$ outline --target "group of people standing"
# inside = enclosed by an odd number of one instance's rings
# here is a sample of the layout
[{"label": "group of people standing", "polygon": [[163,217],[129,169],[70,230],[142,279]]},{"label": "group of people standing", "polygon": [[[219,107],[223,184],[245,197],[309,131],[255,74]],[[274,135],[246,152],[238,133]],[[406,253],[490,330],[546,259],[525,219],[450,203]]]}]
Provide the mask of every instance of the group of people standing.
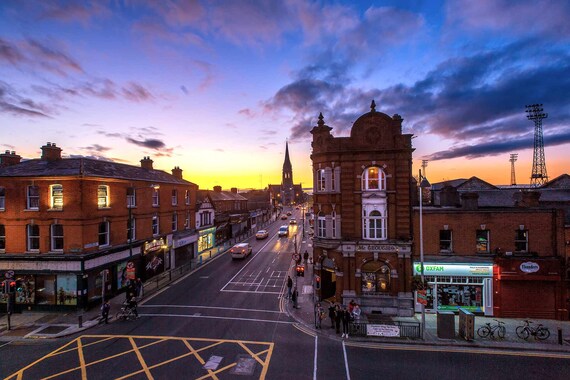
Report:
[{"label": "group of people standing", "polygon": [[[349,323],[359,319],[361,311],[359,306],[353,299],[349,302],[348,306],[344,306],[336,302],[336,300],[332,301],[328,309],[328,315],[331,322],[331,328],[336,329],[336,333],[339,334],[341,333],[341,325],[342,327],[342,338],[349,338]],[[324,315],[324,309],[323,312],[319,315]],[[319,324],[317,328],[320,328],[320,322]]]}]

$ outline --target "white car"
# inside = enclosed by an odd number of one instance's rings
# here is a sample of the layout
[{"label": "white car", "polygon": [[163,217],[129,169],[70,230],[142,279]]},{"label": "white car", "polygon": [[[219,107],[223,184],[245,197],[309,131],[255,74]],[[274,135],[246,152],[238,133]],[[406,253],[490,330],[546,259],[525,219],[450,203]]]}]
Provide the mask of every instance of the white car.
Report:
[{"label": "white car", "polygon": [[279,229],[278,236],[281,237],[287,237],[289,232],[289,227],[286,225],[282,225]]},{"label": "white car", "polygon": [[248,243],[241,243],[234,245],[230,250],[230,252],[232,259],[245,259],[252,252],[252,248],[250,244]]}]

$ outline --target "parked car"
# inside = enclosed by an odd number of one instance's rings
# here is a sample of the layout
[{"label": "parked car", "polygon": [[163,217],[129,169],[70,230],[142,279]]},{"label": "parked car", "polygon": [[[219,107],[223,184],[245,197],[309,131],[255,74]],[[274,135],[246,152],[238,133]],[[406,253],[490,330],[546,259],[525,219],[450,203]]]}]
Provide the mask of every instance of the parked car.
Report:
[{"label": "parked car", "polygon": [[281,220],[285,220],[289,217],[285,214],[281,215]]},{"label": "parked car", "polygon": [[291,218],[289,223],[292,224],[297,224],[297,220],[295,218]]},{"label": "parked car", "polygon": [[289,228],[287,225],[282,225],[279,229],[278,235],[279,237],[288,236]]},{"label": "parked car", "polygon": [[268,237],[268,231],[266,230],[259,230],[256,234],[256,239],[261,240],[259,239],[264,239]]},{"label": "parked car", "polygon": [[239,243],[235,245],[230,249],[230,252],[232,259],[245,259],[252,252],[252,248],[250,244],[248,243]]}]

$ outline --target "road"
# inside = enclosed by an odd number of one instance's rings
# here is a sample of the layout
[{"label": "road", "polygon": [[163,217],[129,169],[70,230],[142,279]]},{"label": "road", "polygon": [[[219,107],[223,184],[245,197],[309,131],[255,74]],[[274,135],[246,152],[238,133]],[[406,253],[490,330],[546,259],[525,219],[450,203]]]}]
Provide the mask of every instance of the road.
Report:
[{"label": "road", "polygon": [[[232,260],[229,255],[222,255],[188,276],[181,279],[146,301],[140,307],[140,319],[129,322],[118,321],[90,329],[88,333],[53,341],[16,342],[0,347],[0,377],[12,379],[35,379],[39,378],[74,379],[82,378],[95,379],[128,378],[136,379],[195,378],[228,379],[237,377],[271,379],[364,379],[383,378],[406,379],[478,379],[482,378],[525,379],[541,378],[556,379],[568,378],[570,366],[569,354],[536,354],[504,351],[455,349],[429,346],[383,345],[340,340],[322,335],[317,336],[305,327],[299,326],[287,312],[283,297],[287,275],[292,267],[292,255],[295,251],[293,237],[277,238],[277,228],[286,221],[279,220],[270,227],[270,238],[261,241],[251,240],[254,252],[244,260]],[[291,226],[291,232],[300,236],[300,226]],[[294,210],[297,220],[301,220],[299,212]],[[297,251],[304,252],[302,244]]]}]

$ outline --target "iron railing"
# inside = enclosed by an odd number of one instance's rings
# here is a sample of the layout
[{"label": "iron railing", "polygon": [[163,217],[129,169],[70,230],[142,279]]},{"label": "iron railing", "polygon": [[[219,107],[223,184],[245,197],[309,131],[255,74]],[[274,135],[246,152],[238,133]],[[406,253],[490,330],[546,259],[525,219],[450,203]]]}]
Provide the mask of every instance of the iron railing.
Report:
[{"label": "iron railing", "polygon": [[349,326],[350,334],[354,336],[367,336],[367,325],[384,325],[399,326],[399,334],[400,335],[392,338],[406,338],[417,339],[421,338],[421,326],[420,322],[396,321],[378,321],[376,322],[351,322]]}]

